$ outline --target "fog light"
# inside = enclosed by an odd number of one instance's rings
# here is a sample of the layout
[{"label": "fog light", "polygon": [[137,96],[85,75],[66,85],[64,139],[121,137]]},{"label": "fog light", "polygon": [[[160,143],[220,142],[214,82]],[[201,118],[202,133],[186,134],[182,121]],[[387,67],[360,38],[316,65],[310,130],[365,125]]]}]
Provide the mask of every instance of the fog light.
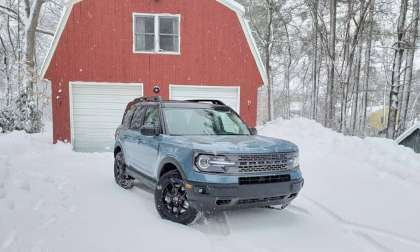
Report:
[{"label": "fog light", "polygon": [[184,187],[186,188],[184,189],[191,190],[193,189],[193,185],[188,183],[185,183]]}]

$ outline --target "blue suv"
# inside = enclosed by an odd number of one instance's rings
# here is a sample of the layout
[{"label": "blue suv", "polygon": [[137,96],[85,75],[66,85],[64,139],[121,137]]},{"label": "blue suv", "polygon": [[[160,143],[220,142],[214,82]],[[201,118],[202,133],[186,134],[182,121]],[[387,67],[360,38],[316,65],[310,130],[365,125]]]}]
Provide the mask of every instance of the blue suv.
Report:
[{"label": "blue suv", "polygon": [[211,212],[228,209],[250,207],[266,207],[279,204],[284,209],[297,196],[304,183],[300,169],[298,147],[293,143],[283,140],[258,136],[256,130],[248,128],[235,111],[221,102],[216,100],[163,101],[158,97],[146,97],[134,100],[128,104],[122,122],[116,133],[114,173],[116,183],[126,189],[133,188],[135,178],[154,190],[156,208],[162,218],[184,224],[192,223],[199,212]]}]

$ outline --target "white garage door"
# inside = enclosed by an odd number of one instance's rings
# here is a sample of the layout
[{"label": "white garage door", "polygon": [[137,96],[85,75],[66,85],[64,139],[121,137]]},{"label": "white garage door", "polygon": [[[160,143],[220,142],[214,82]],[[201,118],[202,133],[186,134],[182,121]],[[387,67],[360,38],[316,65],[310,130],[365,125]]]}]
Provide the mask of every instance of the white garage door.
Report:
[{"label": "white garage door", "polygon": [[121,123],[123,114],[128,103],[134,99],[143,96],[143,84],[113,83],[93,83],[71,82],[70,87],[71,115],[71,120],[72,142],[73,146],[76,151],[89,152],[101,152],[112,151],[115,142],[114,139],[115,130]]},{"label": "white garage door", "polygon": [[174,100],[180,100],[203,99],[216,99],[221,101],[232,108],[238,113],[240,112],[240,87],[212,86],[200,86],[178,85],[170,85],[170,98]]}]

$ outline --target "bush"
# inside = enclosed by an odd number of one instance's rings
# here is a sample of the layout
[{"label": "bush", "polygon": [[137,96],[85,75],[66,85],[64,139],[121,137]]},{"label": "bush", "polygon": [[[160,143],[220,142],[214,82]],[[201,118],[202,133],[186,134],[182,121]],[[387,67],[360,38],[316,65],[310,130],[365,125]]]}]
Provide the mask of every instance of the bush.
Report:
[{"label": "bush", "polygon": [[40,133],[43,127],[42,118],[42,111],[39,110],[33,97],[28,96],[26,92],[21,92],[17,98],[15,102],[17,107],[15,111],[16,119],[14,126],[14,130],[25,130],[25,132],[31,134],[36,133]]},{"label": "bush", "polygon": [[5,133],[13,131],[16,127],[17,117],[15,112],[11,107],[7,106],[8,107],[0,108],[0,133]]}]

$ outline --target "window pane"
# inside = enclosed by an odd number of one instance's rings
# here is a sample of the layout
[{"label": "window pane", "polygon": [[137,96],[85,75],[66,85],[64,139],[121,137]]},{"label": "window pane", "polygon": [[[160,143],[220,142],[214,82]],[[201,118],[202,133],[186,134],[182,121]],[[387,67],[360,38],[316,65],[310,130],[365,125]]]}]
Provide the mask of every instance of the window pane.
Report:
[{"label": "window pane", "polygon": [[159,127],[159,111],[157,107],[155,106],[151,107],[150,106],[146,113],[144,118],[144,122],[143,125],[149,127]]},{"label": "window pane", "polygon": [[136,51],[154,51],[154,43],[155,37],[154,35],[144,34],[139,34],[137,35],[136,36],[136,41],[135,48],[136,46]]},{"label": "window pane", "polygon": [[179,44],[178,36],[170,35],[160,35],[160,47],[161,51],[177,52],[178,50],[178,42]]},{"label": "window pane", "polygon": [[143,33],[149,33],[154,34],[154,17],[152,16],[148,17],[136,17],[136,24],[135,31],[136,29],[136,34]]},{"label": "window pane", "polygon": [[138,51],[154,51],[155,47],[155,37],[154,33],[155,31],[154,18],[153,16],[149,17],[143,17],[139,16],[141,17],[136,17],[135,28],[135,50]]},{"label": "window pane", "polygon": [[123,125],[128,128],[130,125],[130,123],[132,119],[134,113],[134,109],[129,109],[131,110],[128,110],[124,117],[123,121]]},{"label": "window pane", "polygon": [[160,23],[159,24],[160,33],[163,34],[169,34],[178,35],[179,31],[178,30],[178,17],[160,17],[159,20]]},{"label": "window pane", "polygon": [[159,42],[160,50],[163,51],[174,52],[178,52],[179,50],[179,21],[178,17],[159,17],[159,36],[160,44]]},{"label": "window pane", "polygon": [[145,107],[138,107],[135,112],[132,119],[130,128],[136,130],[140,129],[143,116],[145,109]]}]

